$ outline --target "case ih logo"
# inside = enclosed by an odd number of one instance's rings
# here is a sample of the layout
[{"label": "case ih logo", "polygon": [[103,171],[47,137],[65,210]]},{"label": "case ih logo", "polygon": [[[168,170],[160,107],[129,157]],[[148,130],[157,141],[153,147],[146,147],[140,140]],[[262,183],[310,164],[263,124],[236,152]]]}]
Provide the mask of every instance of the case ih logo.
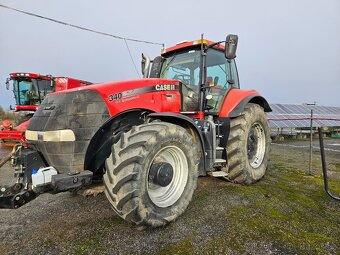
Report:
[{"label": "case ih logo", "polygon": [[176,90],[176,89],[175,85],[171,84],[159,84],[161,85],[156,85],[155,88],[157,91],[161,91],[168,90],[166,91],[171,90]]}]

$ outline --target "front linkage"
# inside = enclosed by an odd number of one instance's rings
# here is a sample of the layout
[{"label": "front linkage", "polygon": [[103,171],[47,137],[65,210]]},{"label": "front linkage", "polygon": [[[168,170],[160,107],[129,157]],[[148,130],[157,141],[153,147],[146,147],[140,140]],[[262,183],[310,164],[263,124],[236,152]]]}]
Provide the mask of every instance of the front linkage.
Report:
[{"label": "front linkage", "polygon": [[[11,164],[14,168],[14,175],[17,179],[15,184],[12,185],[0,186],[0,208],[7,209],[14,209],[19,207],[36,198],[36,193],[26,185],[25,185],[29,179],[25,170],[24,165],[19,163],[23,160],[21,152],[22,150],[22,145],[16,145],[10,155],[5,160],[11,159]],[[36,161],[38,160],[33,160]]]},{"label": "front linkage", "polygon": [[31,190],[28,190],[24,188],[22,183],[15,183],[14,185],[8,186],[0,186],[0,208],[3,209],[16,209],[34,199],[37,197],[37,194]]},{"label": "front linkage", "polygon": [[14,169],[14,175],[16,179],[16,183],[12,185],[0,186],[0,209],[16,209],[34,199],[40,194],[45,192],[56,193],[69,190],[77,190],[84,186],[89,186],[92,182],[93,173],[90,171],[85,171],[77,173],[68,173],[60,174],[52,167],[48,167],[46,163],[40,154],[40,153],[32,149],[25,148],[21,145],[17,145],[13,150],[11,160],[11,164]]}]

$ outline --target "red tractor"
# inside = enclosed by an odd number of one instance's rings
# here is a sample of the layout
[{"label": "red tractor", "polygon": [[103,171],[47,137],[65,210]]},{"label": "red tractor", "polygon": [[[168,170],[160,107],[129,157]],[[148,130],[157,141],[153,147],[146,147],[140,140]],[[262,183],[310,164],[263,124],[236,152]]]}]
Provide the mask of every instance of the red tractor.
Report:
[{"label": "red tractor", "polygon": [[42,192],[58,192],[78,189],[90,184],[94,179],[103,181],[107,198],[118,215],[128,221],[140,225],[158,227],[173,221],[184,212],[193,196],[198,176],[210,175],[223,178],[236,183],[255,183],[266,173],[270,140],[268,124],[266,113],[271,110],[266,100],[253,90],[240,90],[235,58],[238,36],[228,34],[226,41],[212,42],[204,39],[181,43],[163,50],[160,56],[151,61],[144,54],[142,64],[144,79],[112,82],[92,85],[71,90],[53,93],[47,96],[33,117],[26,132],[29,148],[18,148],[12,159],[18,181],[14,186],[1,188],[0,208],[16,208],[33,199]]},{"label": "red tractor", "polygon": [[47,94],[52,92],[75,88],[92,84],[91,82],[84,81],[67,77],[53,77],[50,75],[43,75],[34,73],[20,72],[15,72],[10,74],[10,78],[7,78],[6,83],[6,88],[9,89],[9,82],[13,81],[13,91],[16,104],[13,110],[17,112],[24,113],[16,127],[13,127],[13,123],[11,129],[4,129],[0,131],[0,142],[4,145],[12,146],[20,141],[25,142],[25,131],[27,128],[30,119]]}]

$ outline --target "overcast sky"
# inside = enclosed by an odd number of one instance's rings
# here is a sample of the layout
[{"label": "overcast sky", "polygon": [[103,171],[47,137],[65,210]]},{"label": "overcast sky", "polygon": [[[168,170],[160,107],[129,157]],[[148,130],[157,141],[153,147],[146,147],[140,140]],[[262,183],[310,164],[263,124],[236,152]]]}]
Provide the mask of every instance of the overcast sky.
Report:
[{"label": "overcast sky", "polygon": [[[202,32],[208,40],[223,41],[228,33],[239,34],[237,60],[242,89],[256,89],[271,103],[308,103],[316,101],[319,105],[340,106],[340,0],[238,0],[202,1],[198,0],[180,1],[167,1],[153,0],[137,1],[127,0],[123,1],[45,0],[6,1],[0,0],[1,4],[82,26],[121,36],[166,43],[168,47],[180,41],[199,39]],[[7,107],[14,102],[12,92],[5,90],[5,80],[10,72],[19,71],[35,72],[57,76],[68,76],[95,82],[129,79],[138,77],[126,47],[123,41],[79,30],[22,14],[0,7],[0,105]],[[141,52],[146,52],[152,59],[161,52],[159,46],[128,42],[136,65],[140,69]]]}]

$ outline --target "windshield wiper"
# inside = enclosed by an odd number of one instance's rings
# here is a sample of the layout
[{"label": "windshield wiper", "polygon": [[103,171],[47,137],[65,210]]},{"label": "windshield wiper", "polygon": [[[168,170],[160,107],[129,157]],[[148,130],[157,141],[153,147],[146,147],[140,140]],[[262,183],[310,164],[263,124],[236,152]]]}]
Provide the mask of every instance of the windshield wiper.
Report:
[{"label": "windshield wiper", "polygon": [[170,60],[166,65],[162,72],[161,71],[160,77],[164,74],[165,70],[166,70],[170,67],[169,66],[173,61],[177,55],[178,54],[174,54],[172,58]]},{"label": "windshield wiper", "polygon": [[207,45],[207,48],[211,48],[224,42],[226,41],[218,41],[220,42],[213,43],[209,45]]}]

